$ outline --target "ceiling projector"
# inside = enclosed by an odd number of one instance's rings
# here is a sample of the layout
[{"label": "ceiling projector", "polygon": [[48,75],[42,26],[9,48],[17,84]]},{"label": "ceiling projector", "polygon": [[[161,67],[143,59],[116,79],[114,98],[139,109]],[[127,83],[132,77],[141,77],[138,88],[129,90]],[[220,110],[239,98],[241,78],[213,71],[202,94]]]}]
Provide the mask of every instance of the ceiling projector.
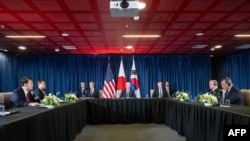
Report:
[{"label": "ceiling projector", "polygon": [[111,0],[110,2],[110,6],[111,16],[114,17],[133,17],[138,16],[138,3],[140,3],[136,0]]}]

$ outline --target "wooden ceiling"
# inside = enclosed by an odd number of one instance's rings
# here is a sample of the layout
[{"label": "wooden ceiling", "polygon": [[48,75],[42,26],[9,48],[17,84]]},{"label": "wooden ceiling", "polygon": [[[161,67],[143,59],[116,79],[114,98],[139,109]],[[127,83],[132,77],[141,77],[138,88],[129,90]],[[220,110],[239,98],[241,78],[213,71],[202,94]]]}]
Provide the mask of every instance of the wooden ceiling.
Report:
[{"label": "wooden ceiling", "polygon": [[[24,54],[205,54],[217,56],[223,56],[245,51],[249,49],[238,49],[237,47],[247,44],[246,48],[250,47],[250,38],[237,38],[233,36],[236,34],[250,34],[250,0],[138,0],[146,3],[146,8],[139,11],[140,20],[136,21],[131,17],[112,17],[110,11],[110,0],[0,0],[0,50],[9,54],[16,54],[20,55]],[[122,38],[123,34],[160,34],[161,38]],[[11,39],[4,37],[8,35],[45,35],[46,37],[42,39]],[[62,47],[65,46],[75,46],[76,49],[69,50]],[[197,45],[207,45],[205,48],[193,49]],[[216,45],[222,45],[222,48],[210,51]],[[20,45],[28,47],[26,50],[17,49]],[[123,47],[127,45],[132,45],[134,49],[127,49]],[[204,33],[204,36],[196,36],[197,33]],[[62,36],[62,33],[70,34],[66,37]],[[54,51],[59,48],[59,52]]]}]

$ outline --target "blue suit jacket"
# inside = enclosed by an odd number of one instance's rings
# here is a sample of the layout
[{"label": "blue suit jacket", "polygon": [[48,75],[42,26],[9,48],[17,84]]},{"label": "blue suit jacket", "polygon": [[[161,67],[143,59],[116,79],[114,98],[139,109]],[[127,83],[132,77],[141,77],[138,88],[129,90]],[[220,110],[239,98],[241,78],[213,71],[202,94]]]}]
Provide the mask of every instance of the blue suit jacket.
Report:
[{"label": "blue suit jacket", "polygon": [[[12,94],[10,99],[11,105],[12,108],[23,107],[28,106],[29,104],[26,100],[25,92],[24,92],[23,88],[19,88],[15,90],[14,90]],[[28,92],[28,96],[29,96],[31,101],[34,102],[35,102],[35,95],[33,94],[30,93],[32,92]]]},{"label": "blue suit jacket", "polygon": [[86,87],[82,93],[82,91],[80,87],[76,93],[76,95],[79,99],[79,97],[87,97],[88,91],[88,89]]},{"label": "blue suit jacket", "polygon": [[[134,90],[130,89],[129,93],[129,97],[137,98],[136,97]],[[122,90],[120,97],[121,98],[126,98],[126,89]]]},{"label": "blue suit jacket", "polygon": [[232,86],[227,96],[225,96],[225,99],[230,99],[230,103],[232,104],[243,105],[243,99],[242,95],[240,91],[237,87],[233,86]]},{"label": "blue suit jacket", "polygon": [[[163,87],[162,90],[162,98],[168,97],[168,93],[165,87]],[[159,96],[159,88],[158,88],[154,89],[154,91],[152,97],[158,98]]]},{"label": "blue suit jacket", "polygon": [[95,88],[94,89],[93,95],[91,95],[91,90],[89,88],[85,96],[88,97],[100,98],[99,97],[99,90]]},{"label": "blue suit jacket", "polygon": [[38,89],[35,90],[35,98],[37,102],[39,102],[44,99],[44,98],[46,95],[46,93],[42,93],[44,92],[38,88]]}]

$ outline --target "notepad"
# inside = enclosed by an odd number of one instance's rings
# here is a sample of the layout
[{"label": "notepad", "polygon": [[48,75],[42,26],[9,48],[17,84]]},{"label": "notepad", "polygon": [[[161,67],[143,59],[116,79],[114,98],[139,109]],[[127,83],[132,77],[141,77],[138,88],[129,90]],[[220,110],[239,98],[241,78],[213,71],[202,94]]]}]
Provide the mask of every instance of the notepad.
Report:
[{"label": "notepad", "polygon": [[11,113],[9,110],[8,112],[4,111],[5,112],[0,112],[0,116],[4,116],[12,114]]}]

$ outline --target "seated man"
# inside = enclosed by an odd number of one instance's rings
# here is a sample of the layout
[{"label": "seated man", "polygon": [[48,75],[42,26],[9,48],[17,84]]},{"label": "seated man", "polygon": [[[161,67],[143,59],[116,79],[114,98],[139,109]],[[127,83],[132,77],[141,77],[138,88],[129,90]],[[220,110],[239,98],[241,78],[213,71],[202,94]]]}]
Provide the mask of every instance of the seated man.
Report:
[{"label": "seated man", "polygon": [[90,97],[99,98],[99,90],[95,88],[95,83],[92,81],[90,81],[89,84],[89,89],[86,95],[86,97]]},{"label": "seated man", "polygon": [[37,102],[39,102],[44,99],[45,96],[47,95],[45,91],[46,87],[46,84],[44,80],[38,80],[37,84],[38,82],[38,89],[35,90],[35,99],[39,101]]},{"label": "seated man", "polygon": [[135,91],[130,88],[131,85],[130,82],[126,82],[126,89],[122,90],[120,98],[136,98]]},{"label": "seated man", "polygon": [[80,83],[80,87],[77,92],[76,95],[78,98],[81,97],[86,97],[88,91],[86,87],[85,88],[85,84],[86,83],[82,82]]},{"label": "seated man", "polygon": [[159,98],[169,97],[167,93],[167,91],[163,86],[162,88],[162,83],[160,80],[157,84],[157,87],[154,91],[152,97]]},{"label": "seated man", "polygon": [[214,95],[216,98],[217,96],[218,102],[220,100],[222,93],[222,92],[218,87],[218,82],[215,80],[210,80],[209,83],[209,87],[210,89],[209,94]]},{"label": "seated man", "polygon": [[173,90],[170,86],[170,84],[167,80],[165,83],[165,88],[167,91],[167,93],[168,97],[172,97],[173,95]]},{"label": "seated man", "polygon": [[225,94],[224,99],[229,99],[231,104],[242,105],[243,105],[243,98],[241,93],[239,89],[233,85],[232,80],[230,78],[226,77],[227,78],[223,78],[221,81],[221,84],[222,88],[226,91]]},{"label": "seated man", "polygon": [[21,83],[22,87],[18,88],[15,90],[14,90],[12,95],[11,96],[10,100],[12,104],[12,108],[20,107],[31,106],[38,106],[39,104],[39,103],[35,101],[35,97],[34,94],[31,93],[31,91],[33,88],[33,82],[31,78],[29,77],[24,77],[21,79]]}]

